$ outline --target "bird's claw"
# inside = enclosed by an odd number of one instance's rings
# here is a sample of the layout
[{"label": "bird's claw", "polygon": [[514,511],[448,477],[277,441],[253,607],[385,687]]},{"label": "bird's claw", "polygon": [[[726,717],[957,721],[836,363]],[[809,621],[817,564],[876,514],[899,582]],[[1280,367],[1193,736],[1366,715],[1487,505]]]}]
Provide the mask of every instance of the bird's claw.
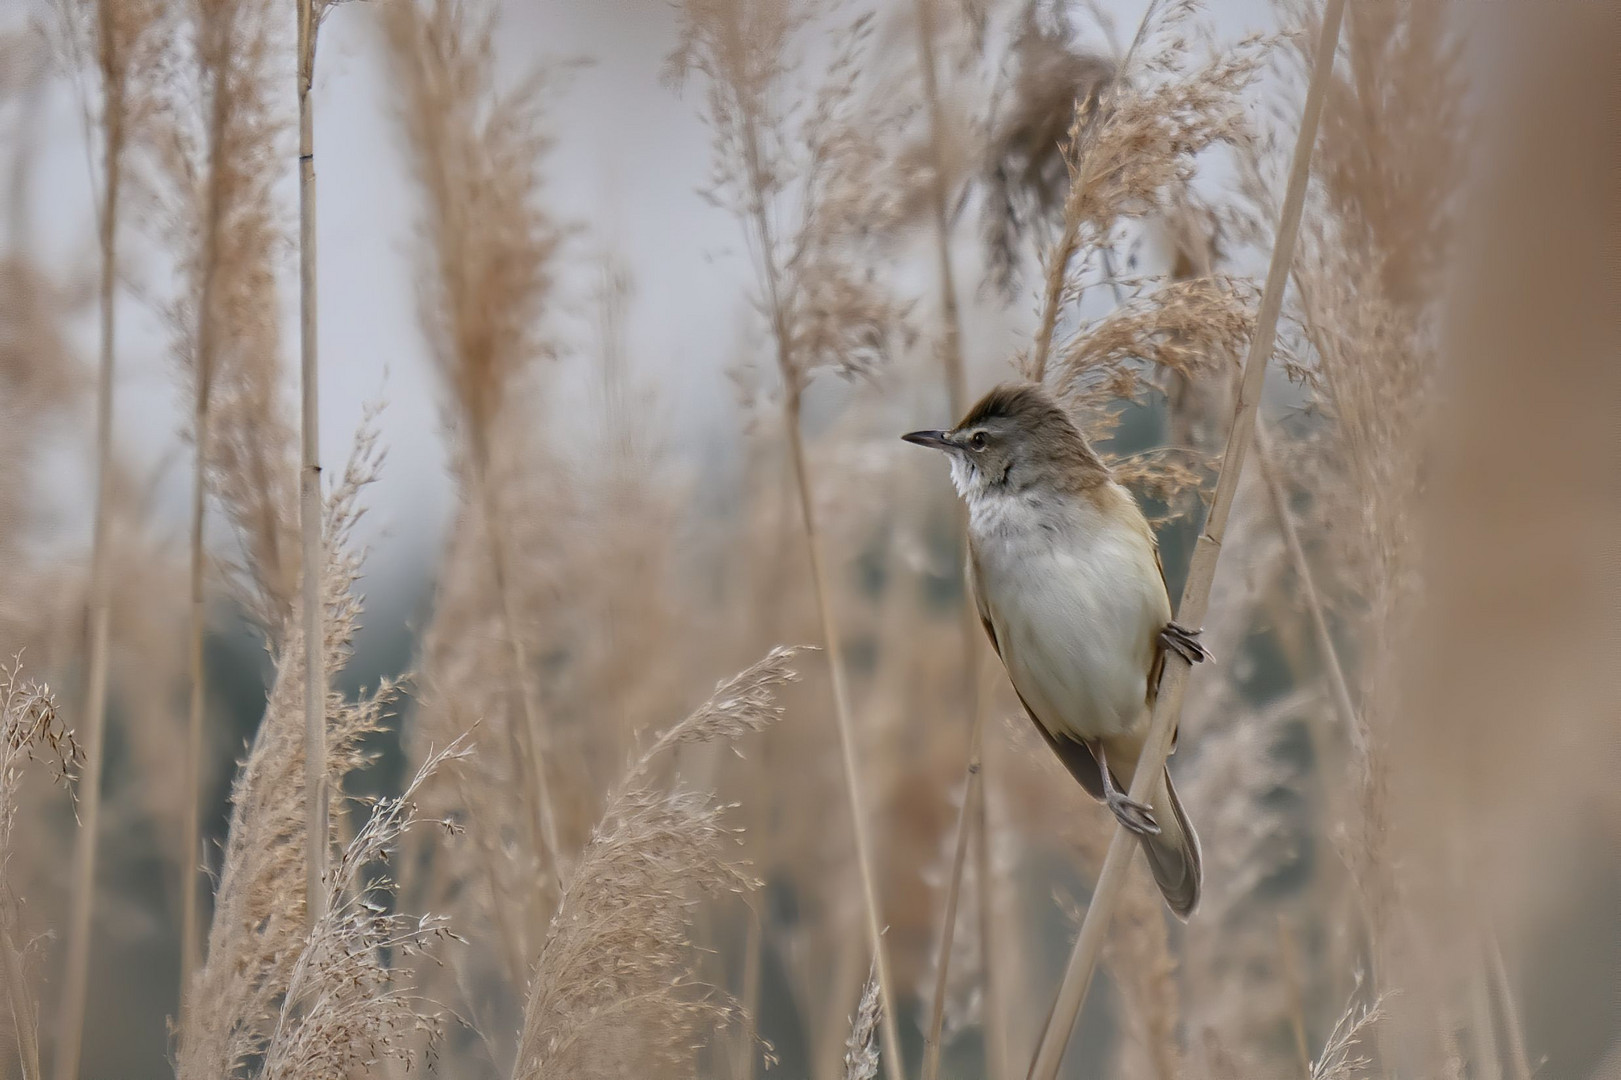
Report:
[{"label": "bird's claw", "polygon": [[1210,659],[1210,653],[1198,639],[1203,629],[1189,629],[1171,621],[1160,631],[1159,641],[1167,649],[1175,652],[1191,665]]},{"label": "bird's claw", "polygon": [[1161,830],[1150,807],[1118,791],[1110,791],[1106,798],[1106,804],[1119,822],[1129,831],[1138,835],[1151,836],[1160,834]]}]

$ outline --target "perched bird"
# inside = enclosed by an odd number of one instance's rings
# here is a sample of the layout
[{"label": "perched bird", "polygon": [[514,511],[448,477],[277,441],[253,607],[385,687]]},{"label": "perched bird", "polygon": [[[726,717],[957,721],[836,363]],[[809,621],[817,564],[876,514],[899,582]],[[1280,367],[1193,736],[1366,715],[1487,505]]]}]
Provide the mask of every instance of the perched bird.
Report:
[{"label": "perched bird", "polygon": [[967,576],[983,624],[1028,714],[1070,773],[1139,838],[1156,882],[1172,912],[1186,919],[1198,903],[1202,874],[1199,842],[1166,770],[1161,773],[1145,806],[1126,795],[1145,740],[1167,649],[1195,663],[1206,658],[1196,634],[1174,623],[1155,536],[1131,494],[1115,480],[1062,407],[1037,385],[1025,384],[999,386],[984,397],[954,429],[910,432],[904,440],[947,453],[953,482],[969,511]]}]

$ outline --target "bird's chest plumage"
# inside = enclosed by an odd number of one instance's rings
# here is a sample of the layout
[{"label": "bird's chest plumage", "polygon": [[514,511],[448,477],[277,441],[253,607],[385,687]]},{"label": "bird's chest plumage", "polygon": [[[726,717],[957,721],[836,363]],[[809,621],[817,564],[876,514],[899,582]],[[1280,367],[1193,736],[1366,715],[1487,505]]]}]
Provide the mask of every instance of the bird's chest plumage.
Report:
[{"label": "bird's chest plumage", "polygon": [[1105,514],[1085,500],[1051,501],[1003,498],[995,505],[971,507],[972,573],[1011,680],[1037,720],[1054,733],[1089,739],[1126,733],[1139,727],[1145,717],[1148,674],[1153,662],[1156,637],[1171,615],[1149,535],[1136,522]]}]

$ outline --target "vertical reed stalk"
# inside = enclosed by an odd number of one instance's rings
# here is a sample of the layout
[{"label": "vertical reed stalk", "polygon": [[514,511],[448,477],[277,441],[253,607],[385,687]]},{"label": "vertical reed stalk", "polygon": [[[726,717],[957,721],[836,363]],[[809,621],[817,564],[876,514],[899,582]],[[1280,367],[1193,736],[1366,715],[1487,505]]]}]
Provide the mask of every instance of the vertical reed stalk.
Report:
[{"label": "vertical reed stalk", "polygon": [[80,788],[81,824],[74,848],[73,886],[68,935],[69,945],[59,1025],[55,1072],[59,1080],[75,1080],[79,1070],[88,976],[105,741],[105,715],[111,607],[108,529],[111,510],[111,450],[115,340],[115,297],[117,277],[117,220],[125,130],[126,59],[120,55],[114,0],[99,0],[97,7],[99,59],[103,88],[104,172],[100,221],[101,268],[99,287],[100,343],[96,401],[96,446],[97,480],[88,617],[89,635],[87,678],[84,699],[87,761]]},{"label": "vertical reed stalk", "polygon": [[[844,777],[852,823],[870,947],[874,953],[883,1007],[881,1026],[886,1076],[891,1080],[902,1080],[906,1077],[893,1004],[893,979],[884,942],[865,803],[859,781],[847,682],[832,598],[827,585],[800,425],[801,394],[797,374],[784,364],[784,377],[790,381],[785,394],[785,424],[801,510],[813,584],[830,669]],[[778,329],[779,359],[788,360],[789,341],[780,317],[773,317]],[[759,226],[766,229],[765,215],[762,210]]]},{"label": "vertical reed stalk", "polygon": [[1255,452],[1260,474],[1266,486],[1285,548],[1299,581],[1301,595],[1312,624],[1320,655],[1329,677],[1330,697],[1347,735],[1353,742],[1360,739],[1362,729],[1341,661],[1327,621],[1326,612],[1302,544],[1283,480],[1278,471],[1267,424],[1258,417],[1255,434]]},{"label": "vertical reed stalk", "polygon": [[327,681],[323,643],[321,591],[322,544],[321,467],[319,461],[316,236],[316,192],[314,158],[312,90],[317,28],[314,0],[297,0],[299,138],[301,411],[300,522],[302,542],[302,622],[306,664],[304,688],[306,833],[306,916],[310,926],[326,907],[326,877],[329,842],[325,707]]},{"label": "vertical reed stalk", "polygon": [[[209,172],[205,204],[201,286],[198,297],[193,410],[194,463],[190,510],[189,625],[189,692],[187,742],[187,803],[184,841],[188,860],[200,856],[201,779],[206,681],[204,646],[206,623],[206,556],[204,540],[211,410],[210,403],[216,337],[214,308],[224,209],[224,173],[220,161],[231,102],[220,74],[213,89],[209,134]],[[182,1027],[190,980],[200,965],[200,913],[195,870],[189,864],[184,871],[182,942]],[[228,17],[225,26],[214,29],[220,43],[231,40]],[[210,43],[207,47],[216,51],[222,46]]]},{"label": "vertical reed stalk", "polygon": [[[934,1080],[938,1075],[945,999],[959,898],[971,829],[983,830],[982,764],[981,757],[984,710],[979,708],[977,639],[981,631],[966,594],[961,605],[963,697],[969,708],[969,743],[964,800],[957,821],[952,865],[948,875],[930,1017],[924,1045],[923,1080]],[[950,257],[947,181],[941,142],[944,124],[938,89],[935,47],[935,0],[917,0],[916,8],[920,73],[930,126],[931,181],[928,192],[934,236],[943,333],[940,349],[952,417],[960,417],[967,408],[966,374],[962,350],[961,320]],[[966,526],[966,508],[959,501],[955,504],[960,526]],[[987,1039],[987,1075],[991,1074]],[[966,535],[965,527],[959,527],[955,535]]]},{"label": "vertical reed stalk", "polygon": [[[1213,502],[1194,552],[1178,613],[1179,620],[1198,627],[1203,622],[1225,531],[1243,467],[1254,434],[1264,374],[1275,343],[1276,329],[1295,248],[1318,126],[1330,80],[1345,0],[1327,0],[1274,246]],[[1136,844],[1117,823],[1087,913],[1029,1073],[1031,1080],[1054,1080],[1090,984],[1110,918],[1121,891]],[[1131,797],[1144,800],[1163,767],[1185,694],[1190,665],[1179,658],[1167,663],[1149,732],[1134,775]]]},{"label": "vertical reed stalk", "polygon": [[[976,900],[983,986],[983,1036],[986,1048],[985,1080],[998,1080],[1006,1074],[1008,1060],[1007,1045],[1007,1013],[1001,993],[1002,979],[997,969],[999,935],[995,912],[996,897],[991,848],[992,827],[989,792],[981,775],[980,786],[980,805],[975,819],[974,846]],[[976,656],[980,666],[976,707],[981,729],[992,708],[994,680],[987,677],[987,669],[992,662],[988,653],[982,650]],[[981,772],[983,772],[983,740],[980,747]]]},{"label": "vertical reed stalk", "polygon": [[781,274],[765,194],[769,190],[764,171],[756,120],[752,111],[743,111],[743,154],[751,193],[749,215],[758,248],[778,366],[784,392],[784,422],[817,605],[831,677],[844,780],[852,823],[867,932],[878,976],[883,1011],[882,1034],[886,1076],[891,1080],[904,1080],[906,1075],[896,1020],[893,977],[885,947],[866,808],[859,779],[845,667],[832,598],[826,582],[812,488],[804,453],[801,424],[802,374],[796,365],[787,309],[782,295]]}]

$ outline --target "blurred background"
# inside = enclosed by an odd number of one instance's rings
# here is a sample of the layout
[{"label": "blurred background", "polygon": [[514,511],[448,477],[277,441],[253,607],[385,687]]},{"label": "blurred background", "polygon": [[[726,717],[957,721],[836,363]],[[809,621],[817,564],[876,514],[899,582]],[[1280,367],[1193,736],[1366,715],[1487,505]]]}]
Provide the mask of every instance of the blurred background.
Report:
[{"label": "blurred background", "polygon": [[[1038,739],[964,609],[959,517],[944,465],[896,436],[949,423],[986,388],[1030,373],[1034,340],[1053,339],[1045,376],[1154,518],[1174,599],[1215,484],[1310,68],[1316,5],[1248,0],[1202,6],[1115,1],[377,0],[324,6],[314,70],[321,450],[330,502],[327,668],[343,704],[333,849],[353,844],[373,797],[398,794],[430,754],[466,731],[476,750],[421,785],[422,811],[457,827],[409,831],[391,861],[388,911],[437,914],[454,934],[425,959],[396,941],[365,946],[438,1034],[383,1025],[430,1075],[846,1075],[845,1044],[870,963],[828,664],[843,665],[904,1061],[918,1076],[935,997],[946,891],[963,875],[943,999],[942,1077],[1022,1075],[1112,830]],[[1616,645],[1615,17],[1598,6],[1375,2],[1347,13],[1260,428],[1223,549],[1204,637],[1218,660],[1194,673],[1173,768],[1206,850],[1207,898],[1188,925],[1169,918],[1138,864],[1065,1064],[1067,1077],[1621,1077],[1621,870]],[[301,755],[297,529],[299,298],[294,6],[265,0],[9,0],[0,11],[0,449],[0,654],[49,686],[82,744],[97,595],[111,612],[81,1076],[292,1075],[275,1043],[298,939],[263,895],[303,896],[297,820],[265,817],[278,746]],[[596,883],[673,897],[668,966],[601,976],[612,989],[546,1028],[569,977],[553,918],[615,830],[628,776],[732,804],[737,880],[674,864]],[[20,757],[6,788],[5,917],[36,1011],[42,1061],[57,1065],[85,799]],[[780,723],[627,770],[664,730],[775,645],[805,645]],[[110,453],[96,456],[97,363],[106,318],[117,326]],[[602,1018],[642,977],[677,986],[684,1010]],[[111,303],[104,302],[109,131],[121,154]],[[201,644],[202,756],[187,756],[192,634]],[[203,618],[193,623],[190,532],[203,478]],[[984,724],[984,797],[963,802],[974,717]],[[22,1022],[0,1034],[0,1071],[29,1076]],[[184,895],[199,890],[196,969],[183,975]],[[206,467],[196,470],[198,388],[212,382]],[[553,1030],[549,1071],[524,1072],[530,1031]],[[91,574],[98,508],[105,532],[105,591]],[[232,836],[293,860],[253,866]],[[188,783],[200,807],[198,850],[187,851]]]}]

